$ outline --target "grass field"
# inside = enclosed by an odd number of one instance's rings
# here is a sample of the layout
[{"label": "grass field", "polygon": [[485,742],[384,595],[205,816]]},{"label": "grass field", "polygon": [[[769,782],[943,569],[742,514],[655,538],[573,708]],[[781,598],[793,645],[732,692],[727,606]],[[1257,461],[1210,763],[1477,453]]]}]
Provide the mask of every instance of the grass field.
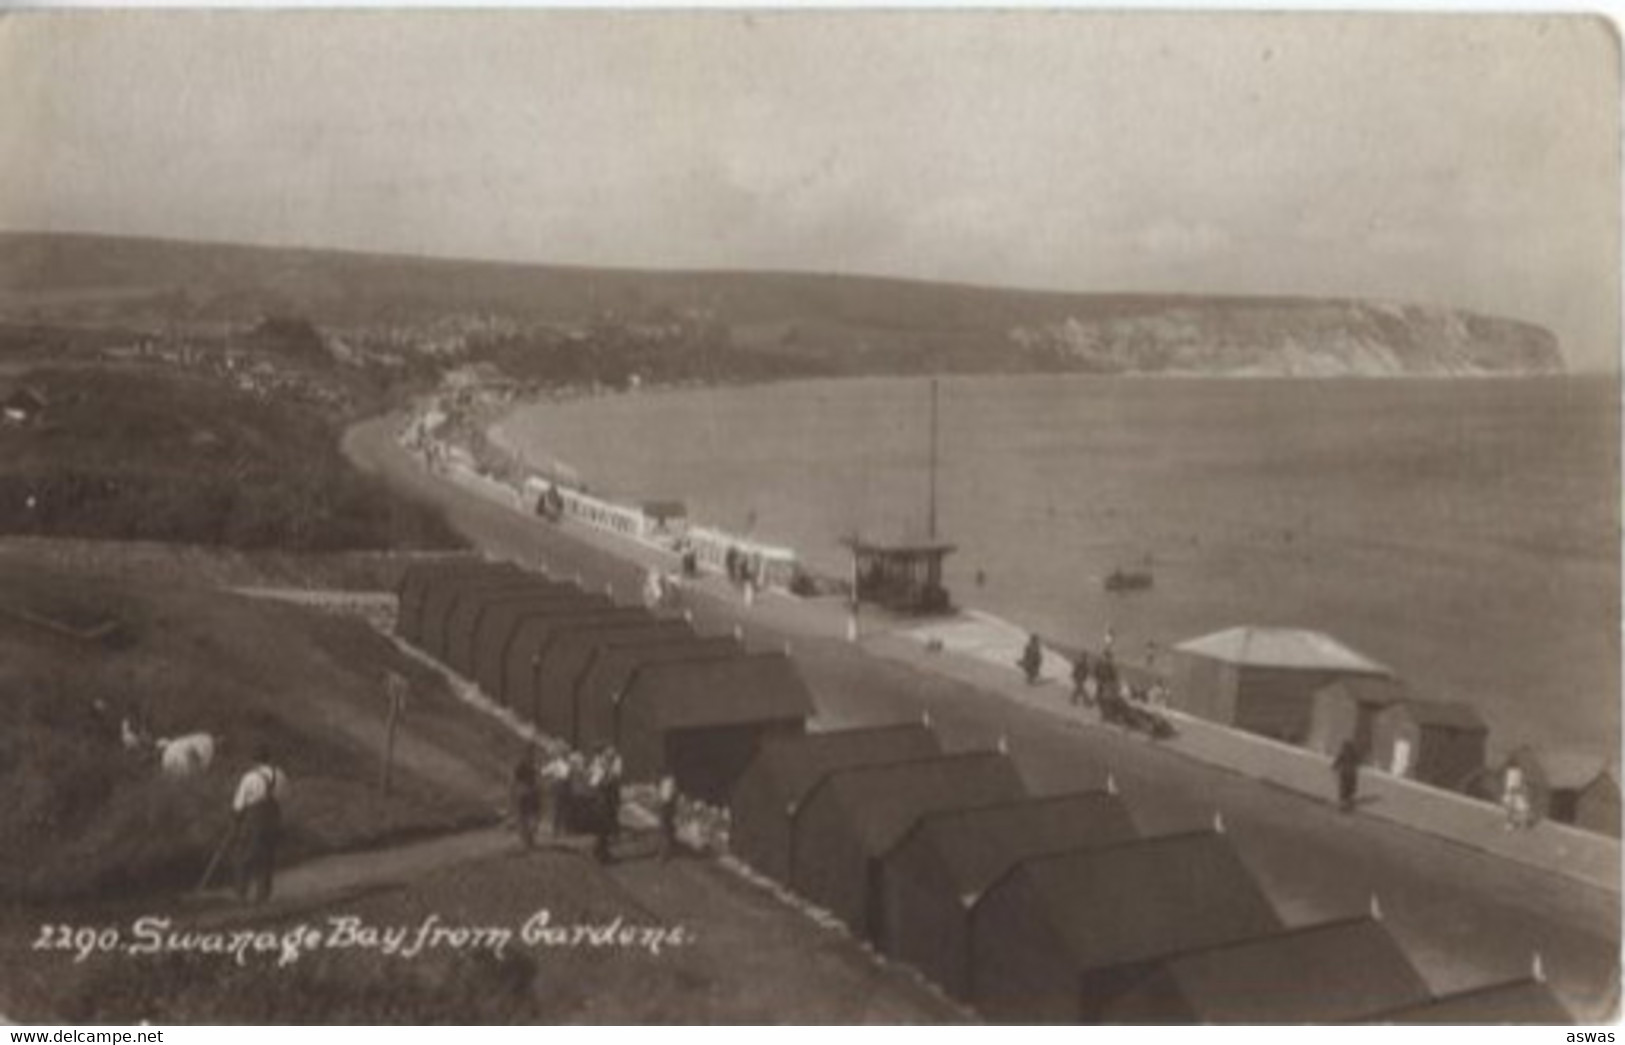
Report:
[{"label": "grass field", "polygon": [[214,380],[192,377],[182,371],[65,369],[34,372],[28,380],[45,392],[50,404],[39,425],[0,427],[0,533],[192,542],[233,547],[296,550],[456,546],[457,539],[436,515],[392,497],[371,479],[355,472],[338,452],[339,420],[313,407],[255,397]]},{"label": "grass field", "polygon": [[[288,858],[380,843],[389,839],[490,821],[503,795],[501,772],[513,743],[499,727],[467,712],[434,675],[401,655],[388,641],[359,621],[291,606],[259,602],[184,583],[155,586],[0,561],[0,602],[11,607],[45,596],[54,608],[84,606],[120,622],[118,638],[88,643],[0,614],[0,701],[11,727],[0,734],[0,849],[31,858],[0,862],[0,897],[15,900],[117,899],[190,887],[226,826],[231,787],[258,740],[270,744],[296,784],[289,806]],[[222,738],[213,772],[194,781],[163,780],[150,758],[128,754],[118,743],[118,719],[131,708],[145,716],[158,736],[208,731]],[[388,797],[377,790],[385,671],[396,671],[411,681],[413,692],[399,741],[395,787]]]}]

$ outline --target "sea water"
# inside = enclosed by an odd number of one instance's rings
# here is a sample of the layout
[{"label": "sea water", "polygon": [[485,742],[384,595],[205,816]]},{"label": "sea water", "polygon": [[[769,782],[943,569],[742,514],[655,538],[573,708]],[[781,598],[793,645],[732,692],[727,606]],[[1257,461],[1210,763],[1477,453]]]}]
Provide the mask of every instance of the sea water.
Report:
[{"label": "sea water", "polygon": [[[1048,375],[942,378],[939,383],[936,532],[957,545],[946,578],[956,603],[991,611],[1052,638],[1096,646],[1109,626],[1124,657],[1158,656],[1182,640],[1240,623],[1322,629],[1394,669],[1422,697],[1471,702],[1491,724],[1495,750],[1524,743],[1617,756],[1620,684],[1620,445],[1618,385],[1607,378],[1327,381],[1092,378]],[[867,378],[640,394],[523,407],[497,433],[540,465],[567,464],[601,493],[628,499],[682,498],[694,519],[796,548],[815,570],[841,576],[849,569],[840,538],[918,536],[927,528],[931,478],[930,381],[922,378]],[[1155,585],[1144,592],[1110,594],[1102,581],[1115,568],[1149,569]]]}]

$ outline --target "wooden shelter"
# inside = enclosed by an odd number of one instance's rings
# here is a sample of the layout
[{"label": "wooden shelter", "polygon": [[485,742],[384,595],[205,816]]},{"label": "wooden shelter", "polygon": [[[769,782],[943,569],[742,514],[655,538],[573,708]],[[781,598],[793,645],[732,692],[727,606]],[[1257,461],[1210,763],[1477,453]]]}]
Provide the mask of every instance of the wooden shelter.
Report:
[{"label": "wooden shelter", "polygon": [[1183,950],[1257,937],[1281,929],[1281,919],[1224,834],[1209,829],[1019,860],[987,890],[973,911],[970,929],[970,998],[988,1018],[999,1021],[1072,1023],[1097,1021],[1104,1006],[1154,970],[1156,958]]},{"label": "wooden shelter", "polygon": [[765,742],[745,771],[731,797],[730,851],[756,870],[781,883],[790,884],[794,825],[806,795],[833,771],[865,765],[888,764],[940,755],[940,745],[934,733],[923,723],[911,723],[815,733]]},{"label": "wooden shelter", "polygon": [[1465,704],[1408,699],[1395,702],[1377,714],[1373,720],[1370,763],[1386,772],[1452,790],[1465,790],[1484,768],[1489,729],[1475,709]]},{"label": "wooden shelter", "polygon": [[1156,959],[1145,977],[1111,997],[1095,1012],[1096,1022],[1118,1024],[1239,1025],[1344,1023],[1431,1000],[1430,991],[1413,964],[1379,919],[1366,915],[1268,933],[1258,937],[1179,952]]},{"label": "wooden shelter", "polygon": [[650,620],[652,615],[640,607],[601,606],[590,607],[570,606],[529,613],[518,622],[504,650],[501,668],[501,682],[497,694],[501,702],[532,719],[536,724],[536,685],[543,652],[554,632],[561,629],[607,623]]},{"label": "wooden shelter", "polygon": [[470,585],[462,589],[448,611],[446,627],[446,646],[442,660],[453,670],[467,677],[474,675],[474,643],[479,622],[489,606],[514,598],[525,599],[571,591],[574,586],[536,574],[528,574],[521,578],[498,578],[487,584]]},{"label": "wooden shelter", "polygon": [[628,779],[651,781],[669,772],[685,794],[716,805],[724,805],[760,745],[771,737],[800,735],[814,709],[811,693],[790,658],[781,653],[761,653],[701,660],[644,663],[635,671],[617,703],[617,739]]},{"label": "wooden shelter", "polygon": [[1411,1025],[1453,1025],[1460,1026],[1517,1024],[1543,1026],[1573,1025],[1576,1021],[1542,977],[1528,976],[1433,997],[1417,1004],[1396,1008],[1363,1017],[1359,1021],[1368,1024]]},{"label": "wooden shelter", "polygon": [[881,883],[882,859],[920,817],[930,812],[1018,799],[1028,793],[1013,761],[1001,752],[971,752],[833,770],[807,794],[795,819],[791,858],[792,886],[798,893],[837,916],[863,938],[874,939],[885,919]]},{"label": "wooden shelter", "polygon": [[1336,755],[1345,741],[1353,741],[1360,751],[1368,757],[1372,750],[1373,726],[1378,714],[1405,696],[1404,686],[1395,679],[1368,675],[1343,675],[1315,690],[1311,695],[1311,725],[1307,746],[1329,757]]},{"label": "wooden shelter", "polygon": [[1122,843],[1139,836],[1126,804],[1112,792],[1099,790],[1002,802],[925,814],[882,861],[883,921],[875,944],[888,956],[906,961],[955,997],[966,997],[969,987],[969,932],[971,913],[984,891],[1017,861],[1030,856]]},{"label": "wooden shelter", "polygon": [[616,638],[597,647],[576,685],[571,712],[572,733],[569,738],[575,748],[590,749],[602,744],[618,742],[618,702],[637,670],[646,664],[707,660],[743,656],[746,650],[736,639],[729,637],[684,636],[675,638],[634,636]]},{"label": "wooden shelter", "polygon": [[1336,680],[1350,676],[1372,679],[1392,679],[1392,671],[1324,633],[1304,629],[1236,627],[1181,643],[1175,649],[1181,656],[1182,676],[1173,689],[1171,704],[1191,715],[1294,744],[1306,743],[1311,731],[1314,693]]},{"label": "wooden shelter", "polygon": [[1523,770],[1536,815],[1617,838],[1621,836],[1621,791],[1617,775],[1607,759],[1578,752],[1560,751],[1543,751],[1524,745],[1512,752],[1493,775],[1493,792],[1485,796],[1493,800],[1501,799],[1507,768],[1515,764]]},{"label": "wooden shelter", "polygon": [[693,639],[693,629],[681,619],[662,619],[645,615],[556,628],[538,650],[539,663],[535,677],[535,721],[548,734],[562,739],[576,736],[575,707],[576,687],[587,664],[599,648],[617,641]]},{"label": "wooden shelter", "polygon": [[456,604],[466,591],[495,584],[524,584],[534,576],[509,563],[490,564],[467,571],[450,572],[431,578],[424,592],[417,629],[417,646],[443,663],[446,656],[450,618]]},{"label": "wooden shelter", "polygon": [[945,558],[955,550],[955,545],[937,541],[881,543],[852,538],[844,542],[853,556],[853,574],[857,601],[878,605],[895,612],[909,614],[930,614],[947,612],[951,607],[949,594],[943,583],[943,565]]},{"label": "wooden shelter", "polygon": [[501,694],[503,662],[510,642],[516,633],[520,622],[530,615],[606,608],[612,605],[611,599],[599,592],[586,592],[570,583],[558,589],[491,599],[486,605],[475,624],[473,663],[474,678],[487,696],[498,698]]}]

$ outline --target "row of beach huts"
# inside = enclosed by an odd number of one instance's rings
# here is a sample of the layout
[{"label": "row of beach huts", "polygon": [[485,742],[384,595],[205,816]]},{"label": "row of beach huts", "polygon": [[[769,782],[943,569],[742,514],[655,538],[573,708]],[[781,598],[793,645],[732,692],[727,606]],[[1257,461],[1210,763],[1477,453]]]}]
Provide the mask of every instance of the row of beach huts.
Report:
[{"label": "row of beach huts", "polygon": [[1171,690],[1170,707],[1198,718],[1332,756],[1350,741],[1373,770],[1492,802],[1502,799],[1508,772],[1515,767],[1530,792],[1534,815],[1618,838],[1621,826],[1621,790],[1616,770],[1605,758],[1526,745],[1513,746],[1497,759],[1490,756],[1490,727],[1470,702],[1430,699],[1413,691],[1392,669],[1323,632],[1297,628],[1233,627],[1178,644],[1178,673]]},{"label": "row of beach huts", "polygon": [[1076,794],[1034,794],[1003,742],[978,750],[947,750],[928,721],[827,732],[812,731],[813,697],[788,653],[752,651],[737,636],[703,636],[687,618],[616,604],[610,595],[501,563],[459,561],[408,566],[399,588],[398,634],[478,685],[491,698],[577,750],[615,745],[634,784],[670,773],[690,798],[729,810],[728,850],[757,874],[831,915],[889,959],[909,964],[947,993],[994,1021],[1084,1023],[1573,1022],[1534,967],[1527,975],[1446,996],[1435,996],[1389,930],[1378,905],[1314,925],[1286,925],[1216,816],[1186,831],[1148,835],[1138,828],[1132,795],[1122,794],[1104,769]]},{"label": "row of beach huts", "polygon": [[[1233,627],[1177,644],[1178,667],[1164,688],[1175,711],[1334,757],[1345,742],[1352,742],[1370,769],[1489,802],[1502,802],[1512,769],[1527,789],[1532,814],[1618,839],[1622,824],[1622,794],[1618,768],[1608,759],[1578,752],[1515,744],[1492,761],[1489,726],[1471,702],[1428,698],[1412,691],[1390,668],[1321,632],[1301,628]],[[542,514],[551,502],[562,516],[597,530],[678,554],[692,551],[698,568],[722,574],[733,557],[762,585],[791,591],[804,573],[795,551],[692,522],[680,501],[620,503],[591,494],[575,482],[533,474],[506,491],[521,510]],[[416,419],[403,436],[408,446],[438,445],[449,469],[469,482],[487,481],[466,449],[437,441],[434,433],[448,415],[436,408]]]}]

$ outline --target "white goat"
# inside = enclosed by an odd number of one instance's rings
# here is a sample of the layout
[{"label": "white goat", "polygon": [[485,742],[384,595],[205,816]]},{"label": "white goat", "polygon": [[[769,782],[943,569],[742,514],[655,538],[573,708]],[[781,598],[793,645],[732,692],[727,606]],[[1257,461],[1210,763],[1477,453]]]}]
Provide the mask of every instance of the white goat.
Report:
[{"label": "white goat", "polygon": [[163,776],[174,778],[184,778],[205,773],[211,767],[215,753],[216,739],[208,733],[194,733],[174,738],[161,738],[156,741]]}]

